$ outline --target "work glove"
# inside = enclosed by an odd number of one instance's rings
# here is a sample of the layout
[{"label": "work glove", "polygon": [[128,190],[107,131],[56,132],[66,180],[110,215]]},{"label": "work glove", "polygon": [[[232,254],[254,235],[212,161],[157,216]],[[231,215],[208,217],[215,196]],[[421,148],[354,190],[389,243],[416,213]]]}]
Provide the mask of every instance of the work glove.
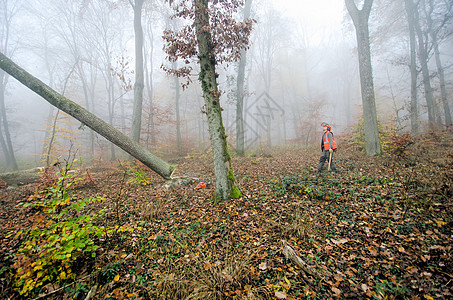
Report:
[{"label": "work glove", "polygon": [[329,149],[329,152],[332,153],[333,151],[333,149]]}]

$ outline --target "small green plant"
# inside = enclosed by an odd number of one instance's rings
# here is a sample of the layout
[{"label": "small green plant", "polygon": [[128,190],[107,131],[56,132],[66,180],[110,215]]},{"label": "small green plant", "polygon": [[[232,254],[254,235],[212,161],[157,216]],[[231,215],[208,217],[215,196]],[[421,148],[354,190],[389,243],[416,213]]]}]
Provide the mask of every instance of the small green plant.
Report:
[{"label": "small green plant", "polygon": [[31,203],[22,204],[23,207],[30,207],[39,211],[33,217],[33,225],[31,229],[14,237],[22,241],[17,253],[17,259],[14,265],[16,272],[15,284],[21,295],[26,296],[31,294],[37,289],[49,282],[59,282],[75,278],[72,267],[78,258],[83,255],[95,256],[98,247],[94,241],[106,233],[104,228],[93,225],[94,219],[102,215],[103,211],[90,215],[83,215],[82,211],[89,204],[103,200],[103,198],[92,198],[75,201],[70,197],[70,189],[77,181],[69,171],[74,161],[73,159],[63,170],[60,177],[49,187],[39,191],[30,198]]},{"label": "small green plant", "polygon": [[380,296],[380,297],[385,299],[389,295],[403,297],[409,294],[409,289],[403,285],[395,284],[386,280],[381,280],[377,282],[376,283],[376,294]]},{"label": "small green plant", "polygon": [[288,193],[301,194],[304,192],[303,182],[299,177],[295,176],[287,176],[279,180],[272,181],[271,184],[275,196],[279,197],[284,195]]},{"label": "small green plant", "polygon": [[109,228],[95,225],[97,220],[103,215],[104,211],[100,210],[90,214],[86,214],[86,206],[106,199],[100,197],[77,200],[71,197],[71,188],[78,180],[69,172],[74,160],[66,164],[58,179],[50,186],[37,191],[30,199],[29,203],[22,204],[24,208],[28,207],[37,211],[30,219],[34,222],[29,231],[19,231],[14,238],[20,241],[20,245],[16,255],[16,261],[13,267],[16,269],[15,280],[15,286],[23,297],[28,297],[37,294],[40,288],[49,283],[59,283],[72,280],[76,277],[74,269],[79,259],[93,259],[96,255],[96,250],[100,247],[95,243],[105,236],[120,231],[126,231],[130,229],[116,226]]},{"label": "small green plant", "polygon": [[129,178],[129,183],[139,184],[140,185],[145,186],[150,184],[150,181],[148,177],[147,176],[146,172],[141,169],[137,169],[131,168],[132,169],[128,170],[127,174],[132,174],[134,177],[130,179]]}]

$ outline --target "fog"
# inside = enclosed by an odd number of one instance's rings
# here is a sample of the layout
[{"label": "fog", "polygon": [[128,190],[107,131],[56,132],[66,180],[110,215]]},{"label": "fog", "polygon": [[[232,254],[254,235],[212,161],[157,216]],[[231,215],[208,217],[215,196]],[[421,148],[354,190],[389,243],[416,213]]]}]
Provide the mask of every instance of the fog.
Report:
[{"label": "fog", "polygon": [[[304,146],[318,141],[321,131],[320,122],[328,122],[336,134],[348,133],[352,126],[359,123],[362,115],[359,68],[355,28],[342,0],[313,1],[309,0],[289,1],[253,0],[251,17],[256,20],[247,54],[244,113],[246,152],[250,153],[271,146],[292,144]],[[29,72],[54,89],[129,135],[132,117],[135,56],[134,51],[134,15],[129,1],[85,0],[1,0],[1,52]],[[166,158],[201,153],[209,149],[209,138],[200,83],[197,78],[198,69],[194,67],[190,85],[182,90],[182,79],[178,82],[160,67],[170,65],[163,50],[163,31],[168,27],[177,28],[182,22],[171,18],[171,11],[163,0],[146,0],[142,14],[144,42],[145,83],[141,137],[141,144],[153,152]],[[6,142],[9,136],[18,166],[22,169],[54,162],[68,156],[69,151],[75,152],[85,161],[108,161],[126,157],[124,153],[74,119],[61,112],[17,81],[3,73],[2,89],[5,117],[1,117],[0,171],[8,170]],[[401,132],[410,131],[411,74],[408,24],[403,1],[375,0],[369,22],[374,85],[378,118],[382,126],[392,127]],[[218,79],[222,95],[223,120],[231,149],[235,147],[236,125],[236,94],[237,63],[217,65]],[[435,25],[446,19],[437,30],[443,35],[439,41],[440,57],[444,71],[449,108],[452,104],[453,52],[451,10],[436,10]],[[432,46],[427,43],[432,87],[436,103],[436,120],[439,125],[445,125],[444,108],[440,98],[440,83]],[[426,126],[428,119],[421,74],[418,80],[418,114],[420,126]],[[448,1],[436,0],[435,4],[443,8],[448,6]],[[176,88],[179,94],[179,122],[177,118]],[[178,133],[182,142],[178,146]]]}]

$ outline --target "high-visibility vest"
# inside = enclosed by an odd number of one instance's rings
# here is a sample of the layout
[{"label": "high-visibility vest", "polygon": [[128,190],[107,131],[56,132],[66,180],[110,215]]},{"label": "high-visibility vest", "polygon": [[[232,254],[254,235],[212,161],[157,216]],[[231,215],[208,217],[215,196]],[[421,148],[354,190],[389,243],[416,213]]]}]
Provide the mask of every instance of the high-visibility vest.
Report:
[{"label": "high-visibility vest", "polygon": [[333,133],[329,131],[328,131],[324,133],[324,138],[323,136],[324,144],[324,150],[329,150],[330,148],[330,143],[328,138],[328,134],[331,133],[332,133],[332,148],[333,150],[337,148],[337,146]]}]

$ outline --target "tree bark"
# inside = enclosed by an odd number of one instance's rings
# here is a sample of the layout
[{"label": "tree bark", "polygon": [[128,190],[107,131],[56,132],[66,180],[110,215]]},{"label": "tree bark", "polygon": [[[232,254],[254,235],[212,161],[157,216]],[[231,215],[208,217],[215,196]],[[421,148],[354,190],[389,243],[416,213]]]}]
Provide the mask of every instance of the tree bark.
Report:
[{"label": "tree bark", "polygon": [[361,85],[361,89],[363,109],[365,141],[365,147],[367,155],[370,156],[379,155],[381,152],[381,147],[378,132],[378,126],[375,99],[371,57],[368,22],[373,0],[365,0],[362,10],[358,9],[353,0],[345,0],[346,6],[355,26],[358,46],[359,68]]},{"label": "tree bark", "polygon": [[0,111],[2,124],[1,128],[3,129],[5,146],[4,151],[6,159],[7,165],[14,170],[18,170],[18,166],[16,161],[13,147],[10,134],[6,111],[5,99],[4,94],[5,96],[6,78],[6,74],[2,71],[0,71]]},{"label": "tree bark", "polygon": [[425,37],[420,24],[420,19],[419,15],[418,8],[414,6],[413,13],[414,11],[414,23],[415,29],[418,39],[418,55],[421,67],[422,74],[423,78],[423,83],[425,95],[425,99],[427,104],[428,112],[428,116],[429,126],[433,126],[435,123],[435,109],[434,98],[431,83],[429,71],[428,64],[429,57],[427,48],[428,44],[427,36]]},{"label": "tree bark", "polygon": [[[244,126],[244,94],[245,72],[245,68],[247,61],[246,50],[242,48],[241,53],[241,57],[239,62],[237,80],[237,93],[236,116],[236,151],[238,156],[243,157],[245,154],[245,149]],[[250,18],[252,0],[248,0],[245,2],[244,13],[244,20]]]},{"label": "tree bark", "polygon": [[412,135],[418,136],[419,132],[418,123],[417,83],[417,74],[418,76],[416,61],[416,39],[414,23],[415,22],[414,11],[414,7],[413,0],[405,0],[405,6],[408,19],[409,34],[410,42],[410,62],[411,84],[411,92],[410,111],[410,115],[411,127]]},{"label": "tree bark", "polygon": [[235,185],[235,181],[232,169],[231,158],[228,152],[225,130],[222,119],[220,103],[220,93],[216,79],[217,74],[215,69],[216,61],[213,51],[213,44],[210,29],[208,9],[208,0],[192,0],[195,7],[195,19],[196,37],[198,45],[198,53],[201,72],[200,70],[199,80],[202,86],[203,96],[205,101],[208,126],[213,154],[214,170],[216,181],[215,196],[216,200],[227,200],[233,198],[237,198],[241,196],[240,192]]},{"label": "tree bark", "polygon": [[[447,127],[451,127],[452,123],[452,118],[447,96],[444,70],[442,64],[440,57],[439,45],[438,40],[438,29],[433,28],[433,23],[432,14],[434,9],[434,5],[433,0],[429,0],[429,10],[430,11],[426,12],[426,17],[429,25],[428,28],[433,48],[439,80],[440,85],[441,97],[442,102],[444,110],[445,124]],[[442,22],[443,26],[445,22]]]},{"label": "tree bark", "polygon": [[6,164],[7,163],[10,161],[9,154],[7,147],[6,142],[3,136],[2,127],[2,115],[0,112],[0,145],[3,152],[3,155],[5,159]]},{"label": "tree bark", "polygon": [[140,140],[141,123],[143,100],[144,78],[143,55],[143,31],[141,21],[141,16],[144,0],[135,0],[135,4],[131,4],[133,8],[134,12],[134,20],[135,42],[135,74],[134,97],[134,102],[131,131],[131,138],[139,144]]},{"label": "tree bark", "polygon": [[143,163],[165,179],[170,179],[173,170],[175,166],[169,164],[151,153],[134,141],[115,128],[91,113],[83,107],[59,94],[48,86],[24,70],[13,62],[2,53],[0,53],[0,68],[15,78],[54,106],[75,118],[113,143]]},{"label": "tree bark", "polygon": [[[180,83],[179,78],[178,76],[174,76],[175,94],[175,104],[176,124],[176,129],[177,149],[179,154],[181,155],[183,151],[182,145],[181,128],[180,106]],[[174,64],[174,69],[177,69],[176,62]]]},{"label": "tree bark", "polygon": [[[153,69],[154,39],[154,35],[152,27],[152,23],[149,19],[147,22],[147,33],[149,44],[149,50],[146,46],[144,47],[146,55],[144,57],[145,62],[144,67],[145,72],[144,74],[146,79],[145,82],[148,97],[149,101],[149,113],[148,128],[147,139],[146,145],[150,145],[150,148],[154,147],[156,143],[155,133],[154,110],[153,96],[154,92],[153,87],[154,82],[153,75]],[[149,71],[148,67],[147,58],[149,58]]]}]

